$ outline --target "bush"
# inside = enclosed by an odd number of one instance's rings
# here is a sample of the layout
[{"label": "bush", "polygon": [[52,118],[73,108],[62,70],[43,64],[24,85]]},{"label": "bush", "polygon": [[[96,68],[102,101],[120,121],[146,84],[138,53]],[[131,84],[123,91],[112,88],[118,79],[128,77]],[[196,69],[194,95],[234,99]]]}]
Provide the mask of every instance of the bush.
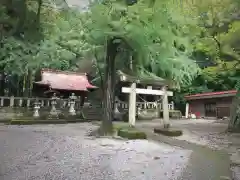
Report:
[{"label": "bush", "polygon": [[170,128],[166,129],[168,128],[164,129],[166,128],[154,128],[154,132],[160,134],[162,134],[166,136],[180,136],[184,133],[180,130],[175,130]]}]

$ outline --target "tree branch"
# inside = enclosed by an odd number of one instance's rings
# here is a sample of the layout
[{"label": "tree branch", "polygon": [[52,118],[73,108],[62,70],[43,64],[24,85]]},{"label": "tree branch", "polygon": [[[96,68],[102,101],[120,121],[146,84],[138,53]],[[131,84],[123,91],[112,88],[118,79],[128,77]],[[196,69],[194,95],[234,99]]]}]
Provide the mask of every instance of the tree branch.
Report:
[{"label": "tree branch", "polygon": [[19,18],[16,28],[16,30],[14,34],[18,36],[21,34],[19,33],[23,33],[22,32],[26,18],[26,13],[27,9],[26,0],[22,0],[24,1],[22,2],[20,7],[18,8],[18,12]]},{"label": "tree branch", "polygon": [[221,44],[219,40],[214,36],[212,36],[212,37],[216,43],[219,49],[220,52],[221,50]]},{"label": "tree branch", "polygon": [[94,55],[96,60],[95,64],[98,71],[99,77],[100,75],[100,79],[101,83],[100,81],[102,92],[104,94],[103,92],[104,84],[103,76],[102,75],[101,70],[98,63],[97,62],[97,58],[98,60],[97,55],[95,50]]},{"label": "tree branch", "polygon": [[42,4],[42,0],[38,0],[38,4],[37,17],[37,23],[39,26],[40,22],[40,17]]}]

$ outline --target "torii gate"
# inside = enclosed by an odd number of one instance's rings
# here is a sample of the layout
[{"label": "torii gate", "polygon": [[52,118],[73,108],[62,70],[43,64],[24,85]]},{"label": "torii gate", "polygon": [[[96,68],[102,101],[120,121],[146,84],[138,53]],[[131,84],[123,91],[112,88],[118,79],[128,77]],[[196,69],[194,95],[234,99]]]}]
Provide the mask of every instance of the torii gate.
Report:
[{"label": "torii gate", "polygon": [[160,95],[163,96],[162,101],[163,113],[163,117],[164,127],[168,127],[169,125],[169,117],[168,100],[168,96],[173,96],[173,92],[167,90],[166,86],[164,86],[163,85],[162,90],[154,90],[149,88],[145,89],[136,88],[136,83],[132,83],[130,88],[128,87],[122,87],[122,92],[125,93],[129,93],[129,123],[131,126],[135,126],[136,116],[136,94],[156,95]]}]

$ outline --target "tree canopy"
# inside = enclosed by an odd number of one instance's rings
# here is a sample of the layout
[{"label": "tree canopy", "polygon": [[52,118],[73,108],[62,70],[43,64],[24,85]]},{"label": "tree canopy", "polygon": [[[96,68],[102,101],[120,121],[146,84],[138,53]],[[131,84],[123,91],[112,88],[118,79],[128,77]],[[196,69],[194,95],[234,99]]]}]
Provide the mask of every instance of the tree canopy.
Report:
[{"label": "tree canopy", "polygon": [[[195,22],[191,19],[181,15],[176,9],[177,5],[166,1],[156,1],[154,5],[151,6],[143,0],[131,6],[127,6],[124,2],[122,3],[118,1],[107,1],[101,4],[98,3],[91,6],[90,11],[85,13],[86,19],[84,22],[84,34],[88,34],[88,41],[93,43],[97,47],[106,48],[106,39],[117,38],[121,44],[120,49],[129,52],[133,59],[136,69],[139,73],[150,72],[154,75],[160,76],[171,79],[180,84],[190,82],[198,71],[196,64],[190,58],[192,51],[192,46],[190,42],[193,41],[197,34],[192,33],[195,27]],[[122,58],[120,53],[119,55],[122,66],[130,63],[129,57]]]}]

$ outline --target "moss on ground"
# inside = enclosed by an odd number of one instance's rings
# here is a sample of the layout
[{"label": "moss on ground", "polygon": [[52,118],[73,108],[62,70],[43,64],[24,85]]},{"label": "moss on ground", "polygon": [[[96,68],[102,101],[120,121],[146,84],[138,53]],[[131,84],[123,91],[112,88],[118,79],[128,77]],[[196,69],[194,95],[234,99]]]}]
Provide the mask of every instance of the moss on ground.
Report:
[{"label": "moss on ground", "polygon": [[88,122],[87,120],[83,120],[69,119],[68,120],[58,119],[41,120],[37,119],[13,119],[15,120],[11,120],[7,122],[6,123],[6,124],[15,125],[26,125],[43,124],[58,124],[75,123]]},{"label": "moss on ground", "polygon": [[68,122],[64,120],[12,120],[8,123],[11,125],[27,125],[42,124],[64,124]]},{"label": "moss on ground", "polygon": [[113,123],[113,128],[115,131],[119,131],[120,129],[124,129],[133,128],[131,127],[130,127],[128,123]]},{"label": "moss on ground", "polygon": [[147,137],[145,133],[141,131],[140,131],[134,127],[130,127],[129,124],[114,124],[113,127],[114,130],[118,136],[129,139],[146,139]]},{"label": "moss on ground", "polygon": [[167,136],[181,136],[183,134],[182,130],[178,130],[169,128],[165,129],[166,128],[154,128],[154,132],[160,134]]},{"label": "moss on ground", "polygon": [[145,133],[138,130],[134,128],[130,128],[126,129],[120,129],[118,132],[118,136],[129,139],[147,139],[147,137]]},{"label": "moss on ground", "polygon": [[[134,127],[130,127],[128,123],[121,123],[115,122],[117,123],[113,123],[113,131],[111,135],[112,136],[119,136],[123,138],[132,139],[146,139],[147,137],[147,136],[144,132],[140,131]],[[95,136],[99,137],[102,136],[100,132],[101,131],[100,127],[94,130],[89,133],[89,136]],[[91,122],[95,125],[97,125],[101,126],[101,122]]]}]

